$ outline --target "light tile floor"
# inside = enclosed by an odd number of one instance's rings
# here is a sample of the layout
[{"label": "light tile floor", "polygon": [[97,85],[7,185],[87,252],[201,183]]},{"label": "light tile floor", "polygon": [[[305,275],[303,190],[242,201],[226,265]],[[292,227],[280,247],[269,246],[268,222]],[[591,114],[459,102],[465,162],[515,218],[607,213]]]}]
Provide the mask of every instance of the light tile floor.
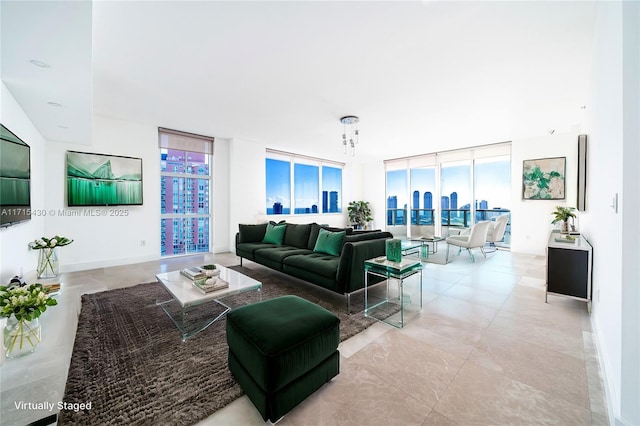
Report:
[{"label": "light tile floor", "polygon": [[[468,256],[452,256],[453,262],[446,265],[425,263],[423,278],[423,309],[400,330],[380,322],[341,344],[341,373],[277,423],[283,426],[318,425],[530,425],[551,424],[574,425],[608,425],[608,419],[594,338],[586,303],[550,294],[548,303],[544,303],[545,258],[499,251],[471,263]],[[36,352],[21,359],[5,360],[0,368],[0,424],[5,425],[22,425],[51,414],[46,410],[19,410],[14,404],[19,401],[56,403],[62,399],[72,349],[82,293],[95,292],[153,281],[154,274],[206,262],[215,262],[225,265],[238,264],[238,259],[231,253],[164,259],[160,261],[62,274],[63,290],[58,298],[60,305],[47,311],[42,318],[43,342]],[[200,425],[260,425],[265,423],[245,395],[203,421]],[[245,261],[245,267],[265,269],[258,265]],[[327,292],[318,292],[328,298],[338,297]]]}]

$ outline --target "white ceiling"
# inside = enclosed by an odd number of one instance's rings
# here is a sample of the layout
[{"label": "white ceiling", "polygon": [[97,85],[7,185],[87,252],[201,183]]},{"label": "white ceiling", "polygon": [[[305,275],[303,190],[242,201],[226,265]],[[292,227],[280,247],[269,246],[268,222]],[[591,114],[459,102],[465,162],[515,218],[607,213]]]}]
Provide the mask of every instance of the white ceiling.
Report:
[{"label": "white ceiling", "polygon": [[[91,118],[81,113],[63,123],[55,120],[47,101],[85,103],[85,112],[218,137],[243,138],[266,143],[269,147],[338,160],[351,159],[342,155],[340,116],[359,115],[361,137],[356,159],[390,158],[451,148],[539,136],[551,129],[567,131],[582,123],[589,94],[593,29],[597,5],[592,2],[291,2],[217,2],[155,1],[133,2],[31,2],[30,19],[24,16],[25,3],[2,2],[2,79],[47,140],[86,141]],[[28,60],[37,59],[51,64],[51,70],[36,69]],[[46,72],[56,72],[59,83],[44,84]],[[84,136],[75,139],[63,136],[80,129]],[[19,11],[23,15],[20,23],[11,18]]]}]

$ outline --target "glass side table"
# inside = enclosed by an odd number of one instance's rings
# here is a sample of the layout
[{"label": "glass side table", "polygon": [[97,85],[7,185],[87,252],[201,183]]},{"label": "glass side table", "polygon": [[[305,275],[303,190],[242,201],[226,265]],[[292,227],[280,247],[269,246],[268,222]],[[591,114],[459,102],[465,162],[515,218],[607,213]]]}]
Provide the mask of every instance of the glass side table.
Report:
[{"label": "glass side table", "polygon": [[[403,258],[401,262],[392,262],[387,260],[385,255],[377,258],[366,260],[364,264],[365,316],[371,317],[401,329],[406,323],[406,314],[420,312],[422,308],[422,264],[419,259],[411,258]],[[408,286],[405,280],[410,277],[419,274],[417,286]],[[384,279],[382,282],[369,286],[369,275],[380,277]],[[397,290],[390,285],[390,279],[398,281]]]}]

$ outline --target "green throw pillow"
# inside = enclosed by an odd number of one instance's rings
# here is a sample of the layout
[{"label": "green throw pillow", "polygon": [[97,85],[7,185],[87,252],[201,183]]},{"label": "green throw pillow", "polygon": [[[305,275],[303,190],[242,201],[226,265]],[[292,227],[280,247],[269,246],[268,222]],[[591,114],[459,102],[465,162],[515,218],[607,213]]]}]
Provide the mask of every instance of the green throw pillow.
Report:
[{"label": "green throw pillow", "polygon": [[319,232],[314,249],[314,252],[323,253],[335,256],[339,256],[342,247],[342,243],[346,234],[346,231],[334,232],[328,231],[324,229],[320,229]]},{"label": "green throw pillow", "polygon": [[286,228],[286,223],[279,224],[275,225],[271,223],[268,223],[265,235],[262,241],[264,243],[269,243],[278,245],[282,245],[283,240]]}]

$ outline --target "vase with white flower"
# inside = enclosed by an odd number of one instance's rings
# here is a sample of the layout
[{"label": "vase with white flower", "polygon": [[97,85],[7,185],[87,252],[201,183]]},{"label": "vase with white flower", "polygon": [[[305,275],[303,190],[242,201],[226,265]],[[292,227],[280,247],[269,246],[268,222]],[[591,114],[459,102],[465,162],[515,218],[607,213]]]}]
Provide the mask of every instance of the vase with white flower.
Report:
[{"label": "vase with white flower", "polygon": [[29,248],[36,250],[40,250],[37,269],[37,278],[52,278],[58,275],[59,268],[57,252],[57,247],[65,246],[72,243],[74,240],[57,235],[51,238],[44,237],[29,243]]},{"label": "vase with white flower", "polygon": [[3,333],[3,343],[6,357],[13,358],[25,355],[34,351],[41,342],[41,326],[38,318],[46,311],[47,307],[57,305],[57,301],[49,296],[48,292],[41,284],[37,283],[26,286],[0,286],[0,316],[8,318]]}]

